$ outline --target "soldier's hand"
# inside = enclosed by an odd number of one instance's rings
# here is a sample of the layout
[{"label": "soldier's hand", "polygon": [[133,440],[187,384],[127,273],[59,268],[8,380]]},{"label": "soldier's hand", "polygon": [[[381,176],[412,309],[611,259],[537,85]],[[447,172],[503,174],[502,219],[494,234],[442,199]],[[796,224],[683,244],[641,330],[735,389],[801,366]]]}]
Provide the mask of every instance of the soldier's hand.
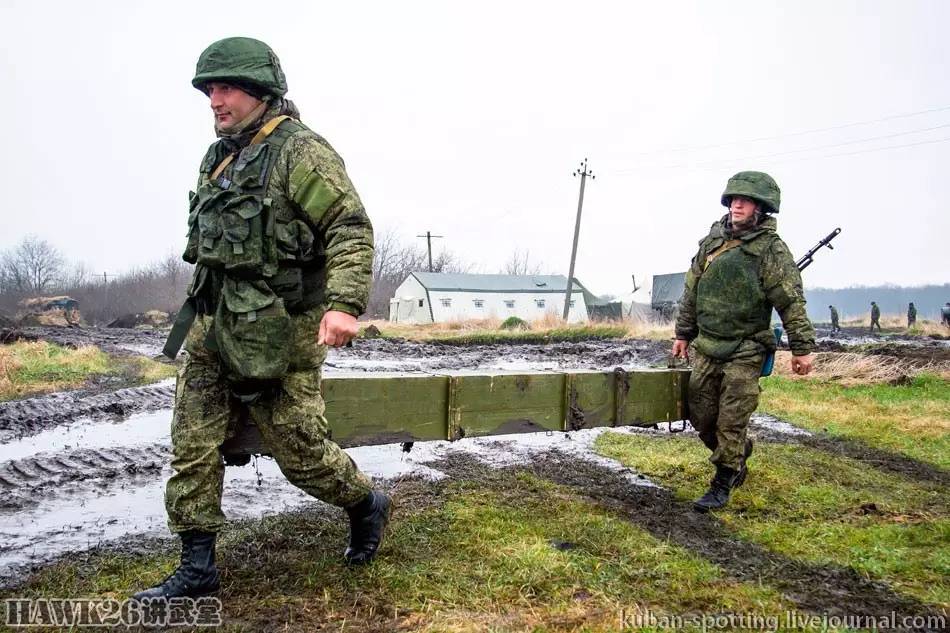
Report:
[{"label": "soldier's hand", "polygon": [[326,313],[321,321],[317,340],[317,344],[324,344],[336,347],[342,347],[358,334],[357,318],[347,313],[340,311],[331,310]]},{"label": "soldier's hand", "polygon": [[688,360],[688,351],[689,341],[681,339],[675,339],[672,349],[672,354],[674,358],[683,358]]},{"label": "soldier's hand", "polygon": [[791,360],[791,368],[794,373],[800,375],[806,375],[811,372],[813,368],[814,358],[814,354],[809,354],[802,356],[793,356]]}]

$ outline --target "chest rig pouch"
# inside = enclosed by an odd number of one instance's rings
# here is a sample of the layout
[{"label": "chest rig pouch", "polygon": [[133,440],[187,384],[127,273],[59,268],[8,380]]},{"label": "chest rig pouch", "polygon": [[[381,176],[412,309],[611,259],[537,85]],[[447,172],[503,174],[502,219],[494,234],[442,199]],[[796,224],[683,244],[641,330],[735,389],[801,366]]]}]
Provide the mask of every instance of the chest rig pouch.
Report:
[{"label": "chest rig pouch", "polygon": [[203,162],[201,184],[190,200],[188,242],[183,259],[197,265],[195,280],[188,292],[191,298],[207,297],[210,289],[202,280],[218,279],[213,292],[214,323],[207,345],[216,349],[224,363],[239,377],[250,380],[273,380],[285,376],[289,363],[291,319],[284,299],[275,292],[273,281],[278,277],[282,258],[278,247],[277,214],[273,200],[266,195],[274,163],[284,142],[297,127],[288,117],[276,117],[268,122],[242,151],[219,160],[214,145]]}]

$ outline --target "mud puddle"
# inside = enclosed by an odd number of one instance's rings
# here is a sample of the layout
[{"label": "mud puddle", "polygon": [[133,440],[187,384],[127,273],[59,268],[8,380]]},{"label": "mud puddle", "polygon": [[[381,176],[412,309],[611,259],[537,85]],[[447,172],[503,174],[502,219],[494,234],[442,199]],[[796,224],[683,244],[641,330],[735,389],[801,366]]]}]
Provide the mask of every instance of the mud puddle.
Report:
[{"label": "mud puddle", "polygon": [[34,341],[46,341],[59,345],[74,348],[93,345],[110,354],[155,356],[161,353],[167,333],[163,331],[121,328],[73,327],[17,327],[0,330],[0,342],[9,343],[17,340]]},{"label": "mud puddle", "polygon": [[457,345],[377,339],[355,340],[353,347],[330,351],[326,366],[340,370],[379,371],[413,371],[432,372],[442,370],[508,369],[527,370],[588,369],[611,369],[618,366],[628,368],[664,365],[670,348],[666,341],[626,340],[567,342],[540,344],[519,344]]},{"label": "mud puddle", "polygon": [[[63,553],[79,551],[111,542],[119,544],[124,536],[162,537],[167,535],[163,498],[165,483],[170,475],[169,426],[171,411],[135,416],[122,424],[90,423],[52,431],[0,447],[0,487],[4,500],[0,505],[0,584],[21,570],[36,566]],[[400,444],[346,449],[363,471],[378,480],[395,480],[409,476],[431,480],[445,478],[445,473],[430,465],[466,455],[494,468],[533,463],[552,450],[617,471],[630,484],[652,486],[651,482],[615,462],[592,453],[593,442],[604,429],[589,429],[571,433],[545,433],[465,439],[451,444],[447,441],[416,443],[410,453],[403,452]],[[223,509],[230,520],[250,519],[299,508],[316,501],[286,482],[274,460],[259,457],[251,465],[226,469]],[[114,446],[118,437],[122,447]]]},{"label": "mud puddle", "polygon": [[38,433],[45,429],[81,420],[85,418],[102,419],[106,418],[120,419],[135,413],[166,409],[172,406],[174,398],[174,379],[146,386],[102,392],[83,389],[0,403],[0,443],[6,443],[16,438]]}]

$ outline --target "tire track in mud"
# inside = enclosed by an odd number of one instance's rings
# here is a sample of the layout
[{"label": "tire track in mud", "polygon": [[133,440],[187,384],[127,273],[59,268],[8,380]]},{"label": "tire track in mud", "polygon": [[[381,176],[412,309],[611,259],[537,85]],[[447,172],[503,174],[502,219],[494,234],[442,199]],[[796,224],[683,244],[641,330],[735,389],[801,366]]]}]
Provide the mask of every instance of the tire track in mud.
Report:
[{"label": "tire track in mud", "polygon": [[146,330],[122,328],[72,327],[32,326],[5,328],[0,329],[0,343],[11,343],[19,340],[28,341],[44,341],[71,348],[93,345],[108,353],[125,356],[136,355],[154,356],[160,353],[166,336],[165,332],[158,330]]},{"label": "tire track in mud", "polygon": [[898,475],[926,484],[936,484],[950,487],[950,472],[938,466],[901,454],[870,446],[859,440],[834,436],[827,433],[808,431],[802,428],[803,433],[786,433],[771,429],[768,425],[776,423],[787,424],[797,429],[801,428],[770,414],[755,413],[751,429],[755,438],[770,442],[786,444],[793,443],[841,457],[846,457],[887,474]]},{"label": "tire track in mud", "polygon": [[12,460],[0,463],[0,511],[17,511],[35,507],[39,501],[57,497],[84,495],[96,490],[102,490],[118,485],[158,477],[170,458],[171,450],[166,444],[154,443],[147,445],[128,447],[82,449],[52,453],[43,453],[17,460]]},{"label": "tire track in mud", "polygon": [[719,566],[727,575],[740,581],[774,586],[801,611],[840,616],[858,614],[887,618],[893,613],[904,615],[941,615],[934,607],[896,592],[886,583],[866,579],[851,567],[811,564],[783,556],[756,544],[738,539],[713,515],[695,513],[689,503],[676,500],[670,490],[658,487],[633,485],[622,471],[553,450],[527,464],[494,469],[471,455],[456,453],[430,465],[455,478],[489,482],[499,480],[503,471],[523,470],[558,484],[573,488],[605,509],[623,517],[661,541],[670,542]]},{"label": "tire track in mud", "polygon": [[83,391],[60,392],[37,397],[0,403],[0,444],[22,437],[35,434],[45,429],[75,421],[81,418],[123,418],[136,413],[172,408],[175,392],[174,381],[164,381],[150,385],[94,394]]}]

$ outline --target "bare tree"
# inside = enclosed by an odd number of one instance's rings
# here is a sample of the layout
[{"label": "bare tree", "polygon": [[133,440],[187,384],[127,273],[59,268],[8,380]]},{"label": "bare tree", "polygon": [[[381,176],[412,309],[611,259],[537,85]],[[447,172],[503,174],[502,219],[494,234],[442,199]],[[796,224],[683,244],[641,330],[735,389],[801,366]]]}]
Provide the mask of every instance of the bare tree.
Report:
[{"label": "bare tree", "polygon": [[32,235],[23,239],[19,245],[8,251],[0,259],[4,288],[17,293],[44,293],[61,281],[64,263],[64,259],[57,249],[46,241]]},{"label": "bare tree", "polygon": [[517,275],[538,275],[542,274],[543,263],[539,262],[530,262],[530,254],[528,250],[522,251],[516,248],[506,261],[501,271],[502,274]]},{"label": "bare tree", "polygon": [[[373,283],[366,313],[371,318],[388,318],[389,303],[399,285],[413,272],[428,271],[428,258],[427,251],[420,247],[409,245],[400,239],[398,234],[391,229],[377,232],[375,239],[375,246],[373,266]],[[472,267],[462,261],[451,252],[444,250],[433,257],[433,272],[469,272]]]}]

